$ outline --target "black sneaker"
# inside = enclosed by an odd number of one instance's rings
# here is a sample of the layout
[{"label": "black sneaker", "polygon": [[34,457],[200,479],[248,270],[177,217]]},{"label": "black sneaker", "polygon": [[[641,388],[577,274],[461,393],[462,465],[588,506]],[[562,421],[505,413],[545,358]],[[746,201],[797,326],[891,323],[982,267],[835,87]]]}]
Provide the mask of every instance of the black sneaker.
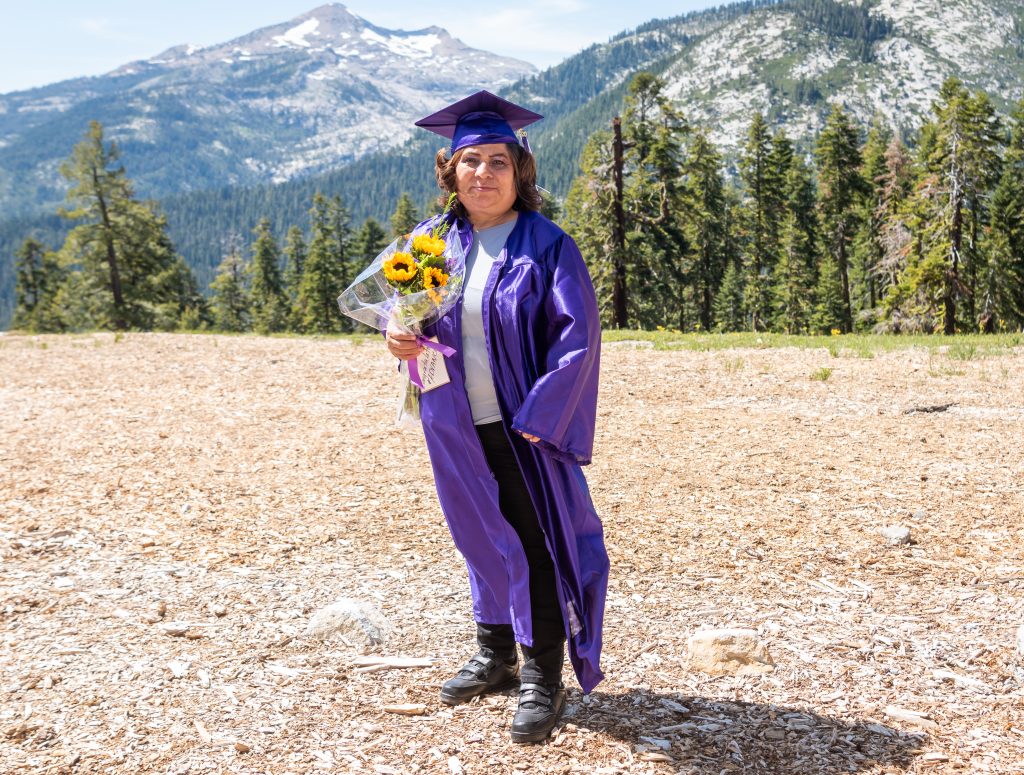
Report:
[{"label": "black sneaker", "polygon": [[566,692],[562,683],[546,684],[523,682],[520,687],[519,704],[511,726],[511,738],[513,742],[520,743],[537,742],[546,739],[556,724],[564,709],[566,698]]},{"label": "black sneaker", "polygon": [[463,666],[455,677],[444,683],[440,692],[441,701],[449,705],[456,705],[466,702],[476,696],[490,692],[499,691],[510,688],[518,682],[518,662],[507,663],[500,658],[478,653]]}]

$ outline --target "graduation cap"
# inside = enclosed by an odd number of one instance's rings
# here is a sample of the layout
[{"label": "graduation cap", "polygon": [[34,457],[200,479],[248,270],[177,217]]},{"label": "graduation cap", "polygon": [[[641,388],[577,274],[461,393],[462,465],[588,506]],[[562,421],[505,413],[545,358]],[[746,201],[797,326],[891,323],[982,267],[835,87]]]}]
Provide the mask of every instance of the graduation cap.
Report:
[{"label": "graduation cap", "polygon": [[[499,97],[484,89],[418,121],[414,124],[451,140],[451,153],[468,146],[501,143],[521,143],[516,131],[543,118],[543,116]],[[529,152],[524,136],[522,146]]]}]

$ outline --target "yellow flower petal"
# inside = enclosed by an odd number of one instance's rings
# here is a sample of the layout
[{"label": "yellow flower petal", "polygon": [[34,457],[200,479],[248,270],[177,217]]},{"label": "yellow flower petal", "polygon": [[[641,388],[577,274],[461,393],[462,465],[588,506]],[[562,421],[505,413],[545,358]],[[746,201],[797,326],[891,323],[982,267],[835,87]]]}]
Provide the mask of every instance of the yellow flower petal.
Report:
[{"label": "yellow flower petal", "polygon": [[408,282],[414,279],[417,274],[417,266],[413,257],[407,253],[397,252],[383,263],[383,270],[386,279],[391,282]]},{"label": "yellow flower petal", "polygon": [[436,238],[425,234],[414,237],[412,243],[412,247],[415,252],[427,255],[437,256],[441,256],[446,246],[444,239]]}]

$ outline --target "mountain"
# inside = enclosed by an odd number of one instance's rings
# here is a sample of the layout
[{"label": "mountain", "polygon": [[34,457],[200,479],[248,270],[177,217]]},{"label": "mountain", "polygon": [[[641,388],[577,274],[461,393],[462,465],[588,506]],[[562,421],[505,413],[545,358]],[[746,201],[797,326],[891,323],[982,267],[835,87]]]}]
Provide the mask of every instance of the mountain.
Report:
[{"label": "mountain", "polygon": [[412,121],[482,86],[494,90],[536,71],[531,64],[470,48],[437,26],[411,32],[380,28],[349,12],[342,4],[324,5],[288,22],[258,30],[226,43],[207,47],[178,46],[148,60],[133,62],[103,76],[78,79],[0,96],[0,207],[14,215],[63,201],[63,186],[57,168],[94,119],[103,123],[108,138],[118,141],[131,176],[143,197],[161,197],[174,192],[283,181],[335,168],[362,156],[400,146],[413,135]]},{"label": "mountain", "polygon": [[[943,79],[953,74],[972,89],[984,89],[1004,114],[1024,93],[1024,3],[1015,0],[749,0],[645,24],[587,49],[538,74],[526,65],[470,50],[437,29],[395,34],[375,27],[337,6],[326,6],[287,23],[205,50],[177,49],[98,79],[85,79],[0,97],[0,164],[0,199],[9,214],[32,211],[31,203],[59,200],[55,168],[94,117],[115,128],[129,173],[145,195],[161,195],[176,245],[204,282],[211,278],[226,233],[248,236],[258,217],[269,216],[279,237],[289,224],[303,225],[312,191],[343,195],[357,226],[368,215],[385,220],[403,189],[425,205],[435,191],[431,158],[441,142],[411,128],[413,118],[484,86],[546,115],[529,133],[538,161],[540,184],[561,197],[567,192],[587,138],[621,112],[631,76],[644,69],[665,79],[668,93],[691,123],[707,127],[731,164],[756,110],[808,152],[834,101],[844,106],[864,128],[877,116],[907,139],[926,120]],[[11,264],[14,249],[32,230],[53,246],[60,234],[55,218],[0,219],[0,325],[8,319],[12,295]],[[393,51],[423,50],[436,34],[432,57],[400,56]],[[499,68],[486,78],[473,72],[485,62]],[[19,136],[11,129],[19,120],[35,122]],[[389,98],[394,107],[357,112]],[[359,78],[340,78],[342,60]],[[371,151],[380,142],[387,152],[357,154],[353,148]],[[460,52],[445,66],[447,45]],[[445,84],[441,94],[430,91],[435,80]],[[91,92],[72,105],[77,89]],[[342,57],[349,44],[361,54]],[[381,66],[395,56],[394,71]]]},{"label": "mountain", "polygon": [[[577,159],[587,136],[597,128],[608,128],[611,117],[621,110],[629,79],[636,69],[646,69],[667,81],[666,93],[691,123],[708,128],[713,141],[729,159],[739,150],[754,112],[761,112],[806,152],[835,102],[841,105],[865,128],[877,117],[906,139],[930,116],[930,107],[945,77],[958,76],[969,88],[985,90],[1004,114],[1024,93],[1024,4],[1016,0],[755,0],[649,23],[611,39],[510,88],[505,95],[558,118],[537,128],[535,144],[542,167],[552,164],[560,171],[551,186],[564,193],[575,171],[561,170],[561,159]],[[647,60],[638,67],[601,67],[600,63],[621,56],[625,51]],[[590,77],[579,81],[572,74],[582,68]]]}]

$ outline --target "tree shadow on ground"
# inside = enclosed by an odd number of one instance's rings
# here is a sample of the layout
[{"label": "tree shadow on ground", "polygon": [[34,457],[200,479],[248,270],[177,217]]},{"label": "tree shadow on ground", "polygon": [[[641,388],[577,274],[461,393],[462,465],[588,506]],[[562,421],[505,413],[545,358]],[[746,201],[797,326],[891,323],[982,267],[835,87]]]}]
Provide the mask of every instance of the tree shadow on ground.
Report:
[{"label": "tree shadow on ground", "polygon": [[873,721],[849,721],[822,715],[809,710],[737,701],[717,700],[673,693],[659,693],[635,690],[622,694],[592,693],[586,703],[578,690],[570,692],[566,722],[625,741],[641,760],[664,761],[678,772],[696,775],[731,773],[813,774],[854,773],[881,767],[907,769],[920,751],[926,736],[920,733],[907,734]]}]

